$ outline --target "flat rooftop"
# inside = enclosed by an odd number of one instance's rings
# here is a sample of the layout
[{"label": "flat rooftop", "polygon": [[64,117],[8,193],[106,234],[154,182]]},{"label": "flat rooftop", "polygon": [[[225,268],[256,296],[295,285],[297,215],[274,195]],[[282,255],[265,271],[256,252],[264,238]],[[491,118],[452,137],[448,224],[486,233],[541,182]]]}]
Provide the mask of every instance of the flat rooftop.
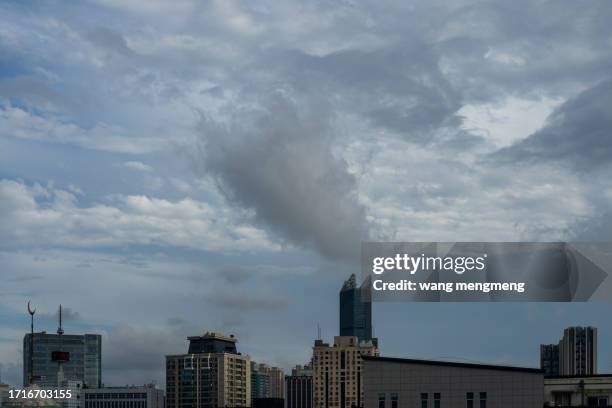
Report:
[{"label": "flat rooftop", "polygon": [[402,358],[389,357],[371,356],[362,356],[362,360],[406,364],[411,364],[435,366],[453,367],[460,368],[485,369],[492,370],[508,371],[523,372],[537,374],[544,374],[543,370],[535,368],[510,366],[504,365],[481,364],[477,363],[469,363],[445,361]]}]

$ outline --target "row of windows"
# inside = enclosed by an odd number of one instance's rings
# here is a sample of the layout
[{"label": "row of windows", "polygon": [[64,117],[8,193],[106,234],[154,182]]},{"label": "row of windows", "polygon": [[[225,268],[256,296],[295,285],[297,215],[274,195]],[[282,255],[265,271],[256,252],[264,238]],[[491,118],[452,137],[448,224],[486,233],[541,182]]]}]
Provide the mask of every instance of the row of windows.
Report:
[{"label": "row of windows", "polygon": [[142,399],[146,399],[147,395],[146,393],[85,393],[85,399],[136,399],[140,398]]},{"label": "row of windows", "polygon": [[147,401],[137,400],[139,401],[86,401],[85,408],[147,408]]},{"label": "row of windows", "polygon": [[[432,393],[430,398],[430,393],[421,393],[420,397],[421,401],[421,408],[441,408],[442,404],[442,398],[441,393]],[[478,395],[478,400],[475,399],[475,393],[471,392],[466,392],[466,408],[476,408],[475,401],[479,401],[479,408],[487,408],[487,392],[480,392]],[[390,396],[391,408],[399,408],[399,397],[397,393],[391,393]],[[378,396],[378,408],[386,408],[386,394],[380,393]],[[434,403],[430,406],[430,399]]]}]

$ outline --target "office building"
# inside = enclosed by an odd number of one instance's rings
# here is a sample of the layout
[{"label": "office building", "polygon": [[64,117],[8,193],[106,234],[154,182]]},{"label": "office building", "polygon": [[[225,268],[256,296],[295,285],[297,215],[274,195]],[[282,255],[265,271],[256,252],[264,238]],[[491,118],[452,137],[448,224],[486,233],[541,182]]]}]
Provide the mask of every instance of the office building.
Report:
[{"label": "office building", "polygon": [[540,345],[540,367],[544,372],[544,376],[557,376],[560,374],[559,367],[560,362],[559,355],[559,344],[549,344],[547,345]]},{"label": "office building", "polygon": [[164,408],[164,392],[151,383],[143,386],[109,387],[84,389],[82,392],[83,408]]},{"label": "office building", "polygon": [[282,369],[277,367],[270,367],[264,364],[260,364],[258,370],[262,373],[267,374],[269,381],[269,386],[267,398],[284,398],[284,373]]},{"label": "office building", "polygon": [[201,336],[189,337],[189,348],[187,354],[166,356],[166,408],[208,408],[231,407],[251,407],[251,366],[249,357],[239,354],[236,347],[236,339],[233,335],[227,336],[212,332],[208,332]]},{"label": "office building", "polygon": [[541,408],[543,404],[543,389],[544,379],[542,370],[530,368],[420,360],[364,356],[363,368],[364,408],[426,407],[431,408],[453,407],[460,408]]},{"label": "office building", "polygon": [[[52,334],[43,332],[33,334],[29,333],[24,336],[23,343],[23,385],[27,387],[30,383],[32,365],[34,382],[42,387],[57,387],[61,380],[81,381],[86,387],[100,387],[102,383],[101,374],[101,349],[102,337],[97,334],[74,335],[64,334]],[[57,376],[60,371],[60,363],[62,375]],[[34,352],[32,355],[32,343],[34,348]]]},{"label": "office building", "polygon": [[363,395],[362,372],[362,357],[378,355],[378,347],[371,341],[359,341],[356,336],[335,336],[333,346],[316,339],[313,349],[313,358],[314,408],[350,408],[354,406],[358,407],[362,406]]},{"label": "office building", "polygon": [[269,398],[270,382],[270,377],[268,373],[263,371],[260,371],[257,363],[251,360],[251,393],[252,399],[259,398]]},{"label": "office building", "polygon": [[594,375],[571,377],[573,376],[564,376],[548,377],[544,379],[544,396],[545,406],[554,407],[608,407],[612,406],[612,374],[602,374],[600,375]]},{"label": "office building", "polygon": [[370,301],[366,301],[362,295],[362,288],[357,286],[355,274],[352,274],[348,280],[344,282],[339,295],[339,299],[340,305],[339,310],[340,314],[339,322],[340,336],[356,336],[361,341],[366,341],[372,339],[372,305]]},{"label": "office building", "polygon": [[308,365],[307,367],[297,366],[293,369],[291,375],[285,376],[285,408],[313,408],[313,375],[312,366]]},{"label": "office building", "polygon": [[597,373],[597,329],[593,327],[570,327],[565,329],[563,337],[559,343],[559,375],[570,376],[593,375]]}]

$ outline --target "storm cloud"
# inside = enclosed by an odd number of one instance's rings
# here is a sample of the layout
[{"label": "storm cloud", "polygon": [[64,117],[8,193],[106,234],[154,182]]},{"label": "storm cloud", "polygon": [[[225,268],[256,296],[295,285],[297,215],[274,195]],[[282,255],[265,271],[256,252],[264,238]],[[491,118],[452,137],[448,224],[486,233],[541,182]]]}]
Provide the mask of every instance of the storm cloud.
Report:
[{"label": "storm cloud", "polygon": [[[173,1],[101,0],[86,2],[1,2],[0,7],[0,266],[4,281],[0,303],[0,357],[5,382],[20,384],[20,343],[29,323],[23,307],[30,298],[41,310],[40,328],[53,332],[57,326],[54,312],[60,302],[78,313],[77,319],[66,319],[66,332],[103,332],[105,384],[163,382],[163,353],[184,352],[186,336],[216,329],[237,334],[241,351],[268,363],[289,365],[307,362],[318,323],[328,339],[337,331],[337,290],[348,273],[356,271],[361,240],[435,241],[610,240],[612,196],[612,110],[612,2],[431,0],[426,2],[379,0],[350,1],[256,0]],[[537,342],[567,322],[565,315],[592,317],[602,334],[612,335],[608,309],[579,309],[586,313],[531,312],[527,323],[522,309],[502,305],[499,315],[481,308],[412,310],[416,316],[408,329],[396,327],[407,311],[400,308],[377,311],[377,335],[384,339],[385,354],[404,355],[411,332],[424,333],[409,350],[417,356],[442,357],[436,353],[511,363],[537,361]],[[474,342],[472,338],[438,336],[439,327],[456,327],[455,333],[492,317],[513,323],[491,343]],[[510,334],[518,330],[527,334],[518,345]]]},{"label": "storm cloud", "polygon": [[231,202],[253,210],[257,221],[277,232],[289,242],[310,247],[329,257],[343,259],[353,257],[358,253],[360,241],[368,238],[369,234],[365,211],[358,199],[355,176],[349,172],[345,161],[333,153],[332,148],[334,140],[334,116],[325,100],[310,100],[299,106],[287,96],[278,91],[268,94],[259,110],[246,108],[230,112],[228,125],[205,119],[201,125],[202,139],[199,150],[204,171],[213,174],[226,198]]},{"label": "storm cloud", "polygon": [[581,93],[563,104],[551,114],[543,128],[514,144],[492,155],[491,160],[509,163],[529,163],[552,162],[569,165],[581,172],[601,169],[609,166],[612,161],[612,79],[599,84]]}]

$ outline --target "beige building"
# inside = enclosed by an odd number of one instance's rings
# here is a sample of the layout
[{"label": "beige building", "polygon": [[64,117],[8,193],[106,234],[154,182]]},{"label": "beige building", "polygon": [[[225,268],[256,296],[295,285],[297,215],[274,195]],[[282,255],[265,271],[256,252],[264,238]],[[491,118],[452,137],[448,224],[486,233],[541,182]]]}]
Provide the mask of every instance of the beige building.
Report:
[{"label": "beige building", "polygon": [[166,408],[207,408],[230,407],[251,407],[251,366],[249,357],[238,353],[235,346],[236,340],[233,336],[225,336],[215,333],[208,332],[201,336],[189,337],[190,343],[188,354],[166,356]]},{"label": "beige building", "polygon": [[259,364],[258,371],[268,376],[269,377],[268,388],[269,386],[268,398],[284,398],[284,373],[282,369],[277,367],[270,367],[265,364]]},{"label": "beige building", "polygon": [[333,346],[316,339],[313,349],[313,358],[314,408],[350,408],[354,406],[362,406],[363,395],[362,374],[362,356],[378,356],[378,348],[371,340],[359,342],[357,336],[335,336]]}]

